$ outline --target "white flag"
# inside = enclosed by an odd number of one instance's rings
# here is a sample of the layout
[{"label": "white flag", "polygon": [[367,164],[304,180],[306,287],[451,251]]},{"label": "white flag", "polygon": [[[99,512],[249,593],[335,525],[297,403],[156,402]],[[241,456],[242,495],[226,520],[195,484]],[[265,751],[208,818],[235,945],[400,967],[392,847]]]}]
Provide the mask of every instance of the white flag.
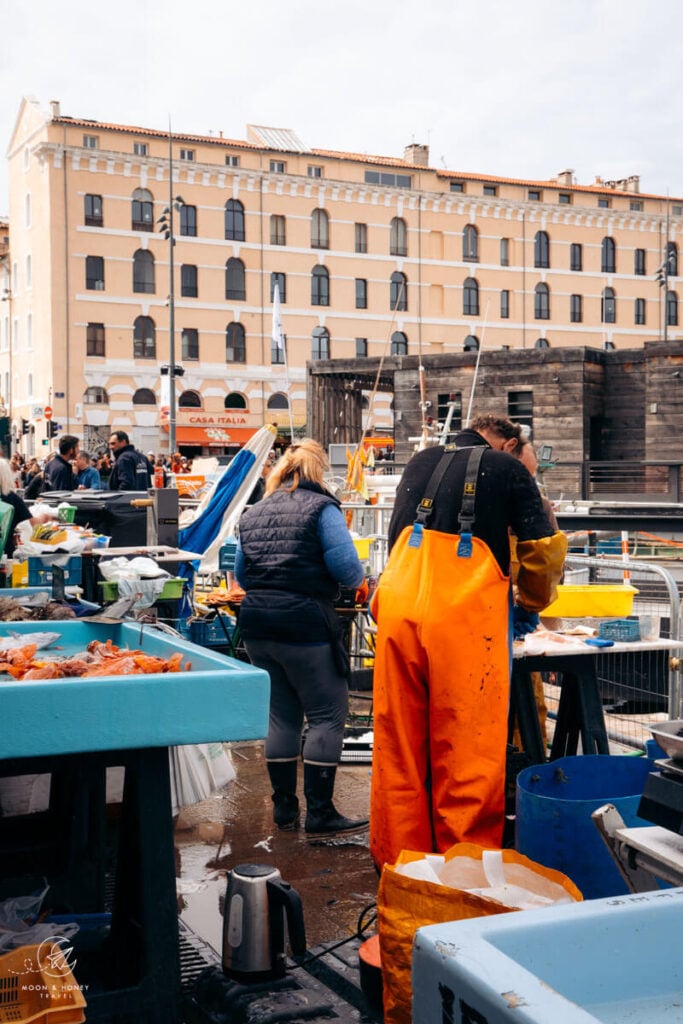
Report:
[{"label": "white flag", "polygon": [[272,337],[273,344],[277,350],[283,350],[282,329],[280,307],[280,301],[279,284],[276,282],[274,286],[273,299]]}]

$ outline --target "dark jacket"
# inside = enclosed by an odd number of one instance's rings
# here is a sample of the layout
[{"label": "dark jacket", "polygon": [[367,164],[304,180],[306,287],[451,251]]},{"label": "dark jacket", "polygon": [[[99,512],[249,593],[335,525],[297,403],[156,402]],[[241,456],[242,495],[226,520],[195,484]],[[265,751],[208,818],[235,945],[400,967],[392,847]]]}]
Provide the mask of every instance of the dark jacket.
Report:
[{"label": "dark jacket", "polygon": [[[491,449],[482,436],[474,431],[465,429],[456,438],[456,445],[465,450],[456,454],[440,485],[433,511],[428,521],[428,529],[455,534],[459,532],[458,521],[469,449],[484,445],[487,449],[482,458],[476,493],[474,535],[485,541],[504,573],[508,575],[510,564],[509,528],[521,541],[553,536],[554,531],[543,508],[537,484],[522,463],[508,454]],[[398,487],[388,534],[390,549],[404,528],[415,521],[417,505],[423,497],[431,475],[444,452],[444,447],[435,446],[418,453],[407,464]]]},{"label": "dark jacket", "polygon": [[70,463],[63,458],[60,454],[56,454],[46,465],[44,471],[45,483],[44,481],[43,491],[71,491],[75,489],[76,485],[76,479]]},{"label": "dark jacket", "polygon": [[114,464],[108,482],[108,489],[112,491],[145,491],[150,487],[151,483],[150,465],[148,460],[144,455],[129,444],[117,451]]},{"label": "dark jacket", "polygon": [[318,537],[318,519],[323,508],[330,503],[339,504],[333,496],[310,484],[302,484],[291,493],[280,489],[245,511],[240,520],[240,542],[244,559],[243,583],[246,593],[240,609],[240,629],[246,639],[267,637],[271,639],[306,643],[333,639],[339,631],[339,620],[333,608],[340,587],[326,569],[322,546]]}]

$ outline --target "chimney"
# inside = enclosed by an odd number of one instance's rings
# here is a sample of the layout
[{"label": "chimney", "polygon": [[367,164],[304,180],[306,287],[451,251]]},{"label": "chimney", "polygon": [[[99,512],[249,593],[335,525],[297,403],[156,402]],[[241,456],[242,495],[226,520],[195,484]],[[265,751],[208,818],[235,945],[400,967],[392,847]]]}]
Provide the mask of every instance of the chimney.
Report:
[{"label": "chimney", "polygon": [[571,186],[575,184],[574,169],[566,169],[566,170],[559,172],[557,176],[557,183],[563,186]]},{"label": "chimney", "polygon": [[632,175],[627,178],[626,183],[626,190],[635,193],[639,193],[639,175]]},{"label": "chimney", "polygon": [[429,146],[420,144],[412,144],[404,148],[404,159],[406,163],[421,167],[429,167]]},{"label": "chimney", "polygon": [[60,101],[56,100],[52,100],[50,103],[51,120],[52,118],[54,120],[60,118],[61,114],[60,105]]}]

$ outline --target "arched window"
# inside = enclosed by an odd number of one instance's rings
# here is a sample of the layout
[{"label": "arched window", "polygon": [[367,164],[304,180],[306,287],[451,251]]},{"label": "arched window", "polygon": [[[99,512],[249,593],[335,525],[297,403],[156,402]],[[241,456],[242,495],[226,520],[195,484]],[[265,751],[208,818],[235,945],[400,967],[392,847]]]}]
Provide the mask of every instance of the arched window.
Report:
[{"label": "arched window", "polygon": [[325,249],[329,249],[329,218],[327,213],[324,209],[318,208],[312,211],[311,222],[311,247]]},{"label": "arched window", "polygon": [[137,188],[133,193],[132,197],[131,220],[131,226],[132,230],[141,231],[152,231],[154,227],[153,196],[149,190],[141,188]]},{"label": "arched window", "polygon": [[549,237],[546,231],[538,231],[535,236],[534,243],[534,266],[537,268],[549,268],[550,264],[549,251]]},{"label": "arched window", "polygon": [[666,321],[668,326],[678,326],[678,302],[677,293],[674,291],[667,291],[666,308]]},{"label": "arched window", "polygon": [[311,358],[315,360],[330,359],[330,338],[329,333],[325,327],[317,327],[313,329],[312,336]]},{"label": "arched window", "polygon": [[548,320],[550,317],[549,298],[550,294],[548,285],[544,283],[538,283],[535,288],[535,292],[534,315],[536,319]]},{"label": "arched window", "polygon": [[478,252],[478,230],[474,225],[468,224],[463,230],[462,240],[463,244],[463,260],[468,261],[478,261],[479,257]]},{"label": "arched window", "polygon": [[390,227],[390,255],[404,257],[408,255],[407,240],[407,224],[402,218],[396,217],[392,219]]},{"label": "arched window", "polygon": [[329,306],[330,302],[329,277],[329,273],[326,267],[317,264],[313,269],[311,279],[311,304],[321,306]]},{"label": "arched window", "polygon": [[678,276],[678,251],[677,244],[670,240],[667,244],[667,256],[669,264],[668,271],[668,276]]},{"label": "arched window", "polygon": [[235,392],[227,394],[224,400],[224,409],[243,410],[247,408],[247,403],[245,397],[241,393]]},{"label": "arched window", "polygon": [[134,358],[139,359],[152,359],[156,357],[155,322],[149,317],[145,316],[138,316],[134,323]]},{"label": "arched window", "polygon": [[83,394],[83,400],[84,404],[89,404],[97,405],[101,404],[105,405],[109,404],[108,394],[104,388],[97,386],[92,386],[87,388]]},{"label": "arched window", "polygon": [[392,273],[390,280],[390,309],[396,311],[404,311],[408,309],[407,296],[407,280],[405,275],[398,271]]},{"label": "arched window", "polygon": [[549,342],[545,337],[541,337],[536,340],[535,344],[535,348],[540,349],[548,349],[550,346]]},{"label": "arched window", "polygon": [[186,390],[178,397],[178,404],[179,408],[202,408],[202,401],[201,396],[197,391],[191,390]]},{"label": "arched window", "polygon": [[232,257],[226,263],[225,294],[226,299],[237,300],[246,300],[245,268],[243,263],[240,259]]},{"label": "arched window", "polygon": [[152,294],[155,292],[155,263],[153,254],[148,250],[139,249],[134,253],[133,262],[133,292]]},{"label": "arched window", "polygon": [[468,335],[465,339],[463,346],[463,350],[466,352],[474,351],[478,351],[479,347],[479,341],[477,337],[473,335]]},{"label": "arched window", "polygon": [[270,396],[267,402],[267,410],[285,410],[289,408],[289,404],[287,396],[280,392]]},{"label": "arched window", "polygon": [[602,291],[601,302],[601,319],[603,323],[616,323],[616,302],[615,291],[611,287],[607,287]]},{"label": "arched window", "polygon": [[132,401],[134,405],[156,405],[156,397],[154,392],[148,388],[139,388],[134,393]]},{"label": "arched window", "polygon": [[234,199],[229,199],[225,205],[225,239],[236,241],[245,241],[245,223],[244,208],[241,202]]},{"label": "arched window", "polygon": [[246,363],[246,339],[244,327],[240,323],[234,322],[230,322],[226,329],[226,362]]},{"label": "arched window", "polygon": [[616,272],[616,246],[614,240],[610,237],[605,237],[602,239],[601,252],[601,269],[603,273],[612,273]]},{"label": "arched window", "polygon": [[408,339],[404,332],[397,331],[392,333],[391,340],[390,355],[408,355]]},{"label": "arched window", "polygon": [[467,278],[463,285],[463,315],[479,315],[479,293],[478,282],[473,278]]}]

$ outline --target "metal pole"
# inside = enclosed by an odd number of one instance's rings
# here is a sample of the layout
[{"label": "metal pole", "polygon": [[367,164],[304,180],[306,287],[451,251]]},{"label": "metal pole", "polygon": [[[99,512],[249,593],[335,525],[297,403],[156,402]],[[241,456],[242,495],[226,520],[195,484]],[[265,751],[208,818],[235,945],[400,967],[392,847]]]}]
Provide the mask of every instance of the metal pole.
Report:
[{"label": "metal pole", "polygon": [[668,298],[669,266],[669,234],[670,230],[669,213],[669,200],[667,195],[666,226],[665,251],[664,270],[664,314],[663,337],[664,343],[668,342]]},{"label": "metal pole", "polygon": [[169,449],[171,457],[176,450],[176,404],[175,381],[175,317],[174,294],[174,228],[173,163],[171,126],[169,118],[169,276],[169,435]]}]

